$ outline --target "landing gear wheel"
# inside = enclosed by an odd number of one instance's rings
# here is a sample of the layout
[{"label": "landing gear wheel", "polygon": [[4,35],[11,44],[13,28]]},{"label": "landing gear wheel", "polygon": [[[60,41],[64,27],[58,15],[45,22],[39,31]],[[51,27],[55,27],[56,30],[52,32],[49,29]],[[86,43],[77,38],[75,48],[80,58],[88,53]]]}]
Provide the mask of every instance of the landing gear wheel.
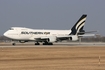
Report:
[{"label": "landing gear wheel", "polygon": [[48,42],[44,42],[43,45],[48,45]]},{"label": "landing gear wheel", "polygon": [[14,43],[12,43],[12,45],[17,45]]},{"label": "landing gear wheel", "polygon": [[53,45],[53,43],[48,43],[48,45]]},{"label": "landing gear wheel", "polygon": [[35,43],[35,45],[41,45],[39,43]]},{"label": "landing gear wheel", "polygon": [[43,45],[53,45],[53,43],[50,43],[47,42],[43,43]]},{"label": "landing gear wheel", "polygon": [[43,43],[43,45],[47,45],[47,43]]}]

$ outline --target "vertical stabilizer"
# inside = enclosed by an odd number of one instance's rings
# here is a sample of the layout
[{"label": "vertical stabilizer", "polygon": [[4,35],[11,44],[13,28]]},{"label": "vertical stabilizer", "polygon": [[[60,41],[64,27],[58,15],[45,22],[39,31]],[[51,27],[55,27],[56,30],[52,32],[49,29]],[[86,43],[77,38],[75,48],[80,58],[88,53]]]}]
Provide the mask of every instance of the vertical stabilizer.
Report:
[{"label": "vertical stabilizer", "polygon": [[85,31],[83,29],[86,19],[87,15],[85,14],[84,13],[81,17],[72,28],[71,31],[73,31],[69,34],[72,35],[77,35],[79,31],[80,32]]}]

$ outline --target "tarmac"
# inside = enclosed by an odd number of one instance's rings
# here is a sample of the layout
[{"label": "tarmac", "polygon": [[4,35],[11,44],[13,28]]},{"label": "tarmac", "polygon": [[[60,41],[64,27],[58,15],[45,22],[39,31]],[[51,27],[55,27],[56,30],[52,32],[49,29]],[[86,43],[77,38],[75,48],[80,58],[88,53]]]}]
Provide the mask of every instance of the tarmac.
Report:
[{"label": "tarmac", "polygon": [[61,42],[55,43],[52,45],[42,45],[42,43],[39,45],[33,45],[35,44],[31,42],[29,43],[17,43],[15,44],[17,45],[13,46],[12,43],[0,43],[0,47],[83,47],[83,46],[87,47],[92,46],[96,46],[94,47],[101,46],[99,47],[104,46],[105,46],[105,42],[80,42],[82,43],[76,42]]},{"label": "tarmac", "polygon": [[83,43],[71,42],[64,42],[62,43],[54,43],[54,45],[34,45],[34,43],[22,43],[24,44],[17,43],[17,45],[13,46],[12,47],[11,43],[0,43],[0,70],[105,70],[105,43],[97,42],[91,43],[81,42]]}]

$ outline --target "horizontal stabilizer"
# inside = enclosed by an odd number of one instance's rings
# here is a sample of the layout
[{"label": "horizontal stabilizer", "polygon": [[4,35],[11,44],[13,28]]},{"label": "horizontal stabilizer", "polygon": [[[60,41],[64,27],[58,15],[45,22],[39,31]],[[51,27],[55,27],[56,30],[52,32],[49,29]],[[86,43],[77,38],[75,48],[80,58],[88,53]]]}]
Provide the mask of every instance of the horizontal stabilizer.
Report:
[{"label": "horizontal stabilizer", "polygon": [[89,33],[98,32],[96,31],[90,31],[86,32],[78,32],[81,33]]},{"label": "horizontal stabilizer", "polygon": [[79,35],[77,36],[82,37],[85,36],[83,37],[88,36],[95,36],[95,34],[85,34],[83,35]]}]

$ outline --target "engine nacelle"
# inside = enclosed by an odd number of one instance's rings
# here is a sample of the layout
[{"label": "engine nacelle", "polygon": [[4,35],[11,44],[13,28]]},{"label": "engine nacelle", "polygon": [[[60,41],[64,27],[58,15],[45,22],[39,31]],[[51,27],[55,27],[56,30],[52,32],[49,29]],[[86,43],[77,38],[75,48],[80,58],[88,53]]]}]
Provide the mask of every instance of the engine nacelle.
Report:
[{"label": "engine nacelle", "polygon": [[85,34],[85,30],[81,30],[78,34],[78,35],[82,35]]},{"label": "engine nacelle", "polygon": [[54,36],[52,36],[48,38],[48,42],[56,42],[57,40],[58,39]]},{"label": "engine nacelle", "polygon": [[73,36],[69,38],[71,39],[69,40],[76,41],[78,40],[78,36]]}]

